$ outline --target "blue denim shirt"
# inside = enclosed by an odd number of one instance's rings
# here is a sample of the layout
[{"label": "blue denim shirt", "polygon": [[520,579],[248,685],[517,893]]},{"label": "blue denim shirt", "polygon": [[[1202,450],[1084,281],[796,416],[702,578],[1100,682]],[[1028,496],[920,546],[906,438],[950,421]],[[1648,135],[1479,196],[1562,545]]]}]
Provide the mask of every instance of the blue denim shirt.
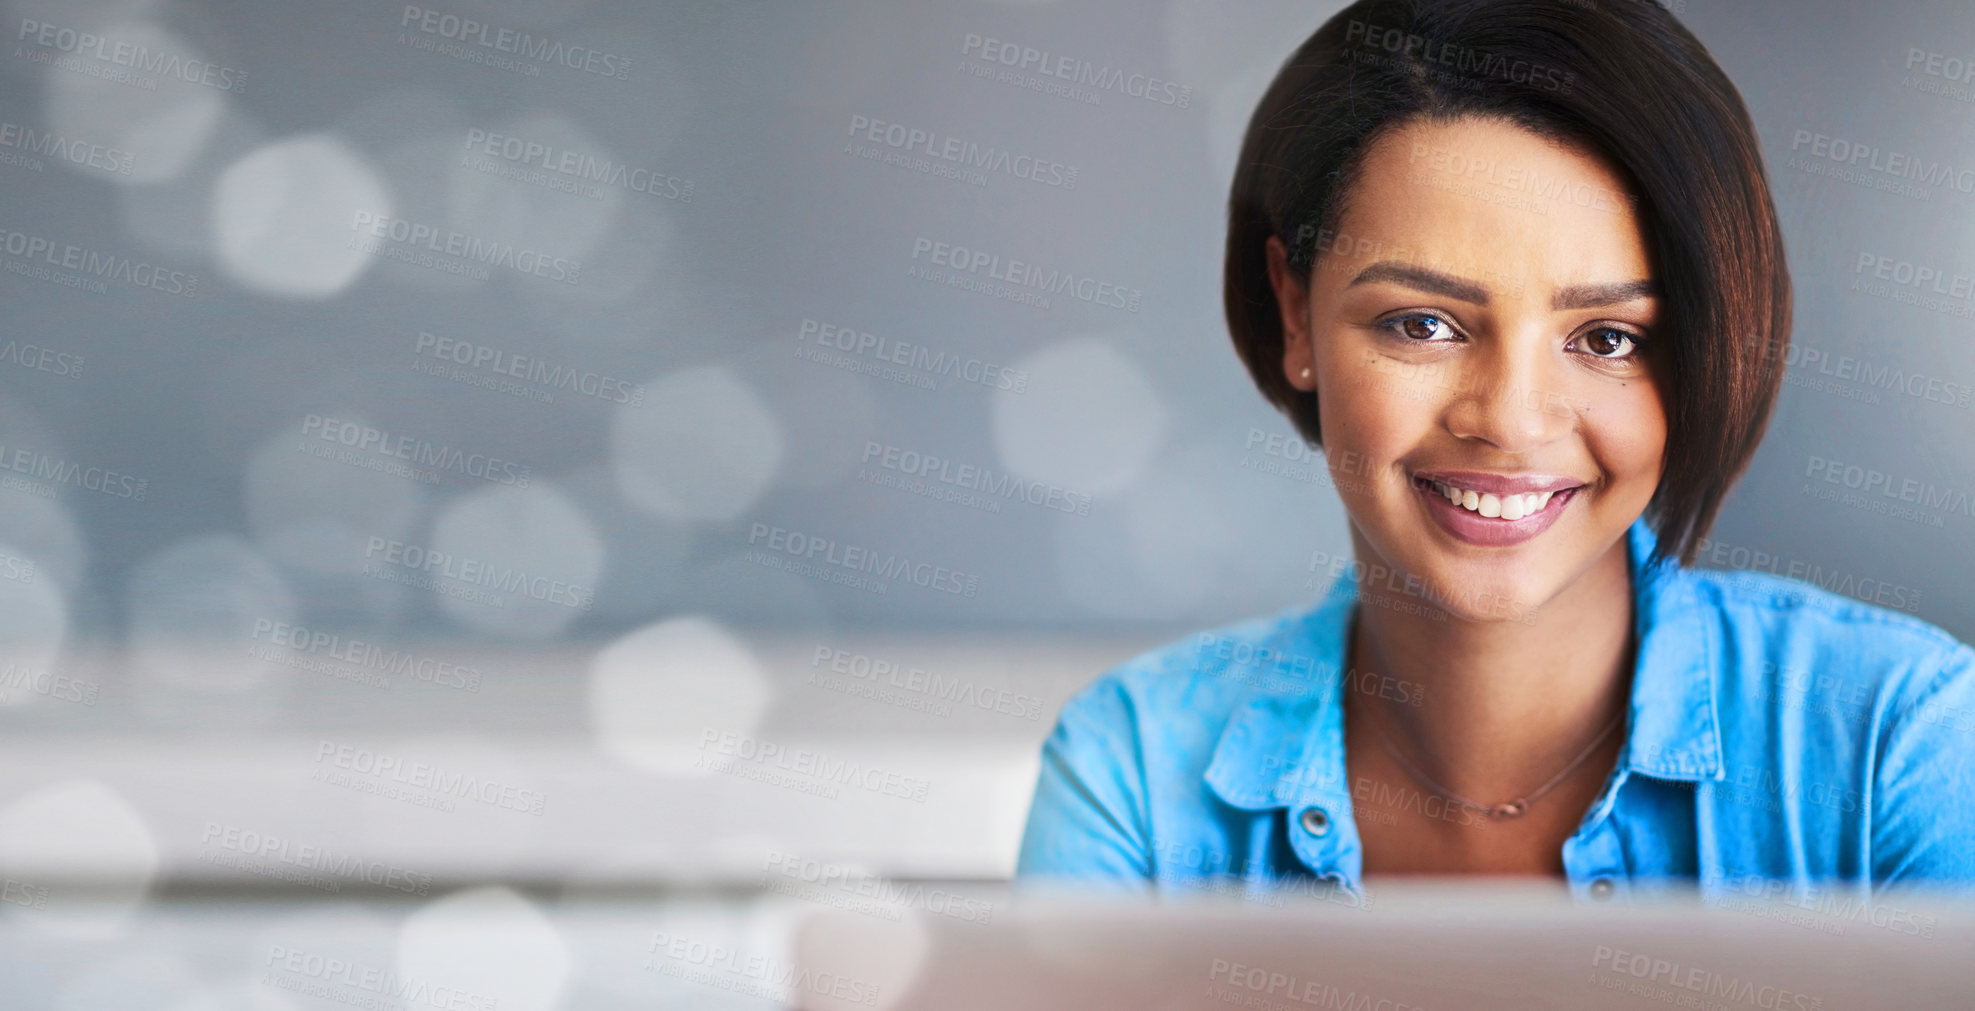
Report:
[{"label": "blue denim shirt", "polygon": [[[1703,898],[1752,893],[1751,882],[1868,891],[1893,882],[1975,882],[1975,651],[1928,623],[1780,577],[1647,565],[1656,541],[1642,520],[1628,533],[1638,644],[1623,749],[1602,790],[1561,852],[1572,893],[1580,898],[1624,898],[1654,882],[1697,886]],[[1199,634],[1142,655],[1106,673],[1067,704],[1046,744],[1016,872],[1022,878],[1062,877],[1139,889],[1267,889],[1300,882],[1362,900],[1362,850],[1344,765],[1344,662],[1357,585],[1346,573],[1320,604]],[[1403,686],[1387,696],[1405,703]]]}]

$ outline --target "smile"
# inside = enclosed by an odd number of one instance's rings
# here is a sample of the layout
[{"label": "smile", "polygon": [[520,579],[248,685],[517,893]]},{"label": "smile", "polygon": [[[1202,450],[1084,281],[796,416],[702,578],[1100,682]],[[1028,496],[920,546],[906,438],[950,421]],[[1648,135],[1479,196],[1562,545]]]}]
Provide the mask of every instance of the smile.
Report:
[{"label": "smile", "polygon": [[1497,495],[1435,481],[1429,482],[1435,491],[1445,494],[1450,502],[1487,518],[1498,518],[1508,521],[1515,521],[1537,513],[1551,501],[1556,492]]},{"label": "smile", "polygon": [[1506,546],[1525,542],[1548,529],[1561,516],[1584,483],[1568,478],[1552,476],[1510,476],[1483,474],[1414,475],[1412,484],[1439,525],[1458,540],[1482,546]]}]

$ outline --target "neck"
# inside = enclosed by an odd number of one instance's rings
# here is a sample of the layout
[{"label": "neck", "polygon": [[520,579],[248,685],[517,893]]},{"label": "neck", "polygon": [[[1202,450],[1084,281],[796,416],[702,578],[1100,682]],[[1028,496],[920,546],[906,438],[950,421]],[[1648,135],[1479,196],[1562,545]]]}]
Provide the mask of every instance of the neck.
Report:
[{"label": "neck", "polygon": [[[1363,583],[1351,638],[1350,664],[1358,673],[1348,703],[1359,710],[1376,708],[1371,721],[1420,770],[1447,789],[1484,804],[1500,803],[1534,790],[1574,759],[1630,705],[1632,604],[1626,540],[1622,538],[1578,579],[1524,621],[1468,621],[1449,614],[1418,614],[1415,601]],[[1417,691],[1424,700],[1415,706],[1396,700]],[[1366,543],[1353,531],[1360,558],[1368,557]],[[1408,692],[1381,692],[1394,678]]]}]

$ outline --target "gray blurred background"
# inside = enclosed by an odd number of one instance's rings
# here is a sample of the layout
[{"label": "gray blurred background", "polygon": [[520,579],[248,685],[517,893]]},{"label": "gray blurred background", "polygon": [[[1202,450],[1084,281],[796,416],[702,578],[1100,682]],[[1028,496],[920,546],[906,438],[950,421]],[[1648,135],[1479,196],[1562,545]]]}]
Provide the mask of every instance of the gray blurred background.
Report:
[{"label": "gray blurred background", "polygon": [[[62,928],[101,938],[171,895],[371,893],[411,902],[467,882],[761,887],[793,856],[892,880],[994,881],[1010,874],[1040,742],[1063,699],[1109,665],[1187,632],[1313,602],[1330,576],[1309,559],[1348,552],[1343,515],[1323,468],[1252,388],[1231,350],[1218,308],[1224,200],[1245,118],[1286,54],[1342,4],[1202,0],[910,3],[276,3],[14,0],[0,76],[0,870],[17,882],[120,881],[108,904]],[[1797,282],[1796,347],[1770,436],[1718,525],[1703,563],[1790,574],[1975,636],[1966,566],[1975,542],[1975,324],[1975,9],[1958,2],[1683,0],[1672,5],[1737,81],[1759,128]],[[1893,154],[1950,166],[1932,181],[1877,170]],[[525,917],[505,889],[468,896]],[[44,917],[35,905],[0,901],[0,915]]]}]

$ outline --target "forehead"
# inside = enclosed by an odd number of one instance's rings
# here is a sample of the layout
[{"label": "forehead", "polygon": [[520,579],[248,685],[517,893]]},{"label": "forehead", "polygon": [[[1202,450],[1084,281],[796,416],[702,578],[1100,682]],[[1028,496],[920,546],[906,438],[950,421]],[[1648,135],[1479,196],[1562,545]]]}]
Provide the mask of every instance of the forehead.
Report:
[{"label": "forehead", "polygon": [[1500,120],[1469,117],[1447,122],[1411,122],[1380,136],[1369,150],[1326,252],[1356,262],[1394,259],[1478,280],[1491,290],[1545,296],[1554,288],[1573,283],[1644,279],[1653,274],[1635,204],[1621,176],[1598,156]]}]

